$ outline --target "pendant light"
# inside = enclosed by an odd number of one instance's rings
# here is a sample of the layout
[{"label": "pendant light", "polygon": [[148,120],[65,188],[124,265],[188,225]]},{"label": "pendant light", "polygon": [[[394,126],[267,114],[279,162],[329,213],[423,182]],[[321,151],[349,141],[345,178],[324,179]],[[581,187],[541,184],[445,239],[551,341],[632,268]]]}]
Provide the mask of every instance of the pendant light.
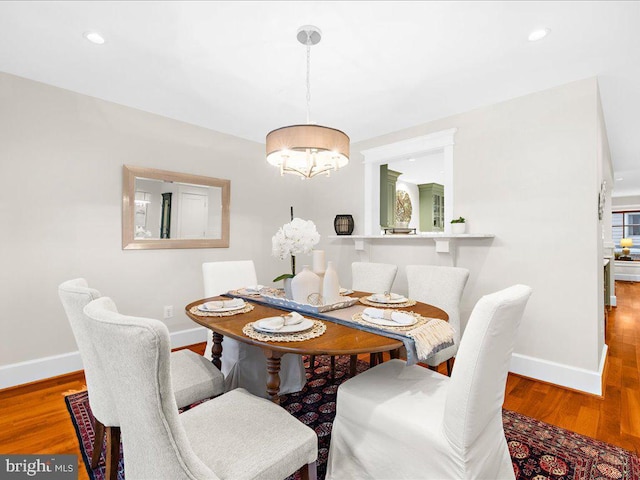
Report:
[{"label": "pendant light", "polygon": [[268,133],[266,137],[266,153],[268,163],[280,168],[281,175],[288,174],[300,175],[302,179],[311,178],[319,174],[325,174],[329,176],[331,171],[335,171],[347,165],[349,160],[349,137],[341,131],[333,128],[312,124],[310,120],[310,47],[320,42],[321,38],[320,28],[310,25],[298,28],[297,37],[298,41],[307,47],[307,75],[306,79],[307,95],[307,123],[282,127]]}]

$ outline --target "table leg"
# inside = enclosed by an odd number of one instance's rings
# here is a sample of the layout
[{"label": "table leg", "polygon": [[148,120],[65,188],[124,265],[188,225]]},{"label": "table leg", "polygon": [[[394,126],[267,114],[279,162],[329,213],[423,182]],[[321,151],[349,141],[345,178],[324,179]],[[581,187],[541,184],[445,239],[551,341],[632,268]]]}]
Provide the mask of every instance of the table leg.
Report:
[{"label": "table leg", "polygon": [[223,349],[222,346],[223,339],[223,335],[219,334],[220,333],[213,332],[212,357],[212,363],[219,369],[221,369],[221,358]]},{"label": "table leg", "polygon": [[263,350],[267,358],[267,371],[268,375],[266,389],[270,398],[274,403],[279,404],[280,402],[279,394],[280,384],[280,378],[279,373],[281,365],[281,357],[282,353],[269,350]]},{"label": "table leg", "polygon": [[357,371],[357,355],[351,355],[350,358],[350,377],[354,377],[356,375]]}]

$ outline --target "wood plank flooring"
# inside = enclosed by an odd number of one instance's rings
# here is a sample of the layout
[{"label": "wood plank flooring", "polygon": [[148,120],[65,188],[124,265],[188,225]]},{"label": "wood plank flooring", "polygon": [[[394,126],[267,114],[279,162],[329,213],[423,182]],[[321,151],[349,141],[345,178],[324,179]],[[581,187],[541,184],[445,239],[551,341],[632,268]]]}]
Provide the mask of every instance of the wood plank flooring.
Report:
[{"label": "wood plank flooring", "polygon": [[620,446],[638,454],[640,450],[640,373],[638,367],[640,360],[640,283],[624,282],[616,282],[616,294],[618,306],[612,309],[608,315],[606,341],[609,347],[607,364],[604,381],[604,398],[583,394],[514,375],[509,375],[504,407],[549,423]]},{"label": "wood plank flooring", "polygon": [[[611,309],[607,324],[608,364],[605,375],[605,398],[584,394],[514,375],[509,375],[504,406],[509,409],[546,422],[623,447],[636,453],[640,452],[640,359],[640,283],[616,282],[617,308]],[[64,392],[84,389],[85,381],[82,371],[36,383],[0,391],[0,453],[21,453],[76,454],[79,461],[79,479],[88,480],[81,458],[74,430],[64,403]],[[204,343],[189,348],[202,354]]]}]

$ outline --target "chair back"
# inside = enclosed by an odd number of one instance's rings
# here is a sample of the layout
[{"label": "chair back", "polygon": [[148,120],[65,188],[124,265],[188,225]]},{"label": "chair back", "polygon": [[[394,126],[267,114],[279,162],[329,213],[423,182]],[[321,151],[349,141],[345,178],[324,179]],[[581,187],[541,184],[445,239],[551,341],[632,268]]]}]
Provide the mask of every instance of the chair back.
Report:
[{"label": "chair back", "polygon": [[407,265],[406,270],[408,285],[408,294],[409,298],[438,307],[448,314],[450,324],[454,330],[455,343],[459,344],[461,335],[460,312],[460,301],[469,276],[469,270],[464,268],[426,265]]},{"label": "chair back", "polygon": [[232,261],[210,262],[203,263],[202,267],[204,284],[204,294],[206,298],[223,294],[231,290],[258,284],[254,262],[251,260],[243,260],[241,261]]},{"label": "chair back", "polygon": [[119,418],[125,453],[125,476],[129,479],[155,478],[188,479],[219,479],[216,475],[194,454],[179,417],[170,376],[170,341],[167,327],[158,320],[127,316],[118,313],[113,301],[106,296],[90,302],[84,310],[89,322],[89,337],[102,366],[109,366],[102,371],[114,399]]},{"label": "chair back", "polygon": [[380,263],[360,262],[352,262],[352,289],[356,291],[375,293],[391,292],[393,283],[397,273],[398,265]]},{"label": "chair back", "polygon": [[502,431],[502,406],[504,401],[506,381],[517,332],[526,304],[531,294],[531,288],[523,285],[516,285],[483,297],[475,305],[459,347],[446,399],[444,417],[444,432],[451,443],[460,451],[467,451],[486,428]]},{"label": "chair back", "polygon": [[61,283],[58,288],[58,294],[69,321],[74,336],[80,353],[84,369],[91,410],[95,417],[103,424],[109,426],[118,426],[118,416],[100,365],[89,336],[89,328],[88,320],[83,311],[84,307],[94,300],[101,297],[99,291],[89,287],[87,281],[81,277]]}]

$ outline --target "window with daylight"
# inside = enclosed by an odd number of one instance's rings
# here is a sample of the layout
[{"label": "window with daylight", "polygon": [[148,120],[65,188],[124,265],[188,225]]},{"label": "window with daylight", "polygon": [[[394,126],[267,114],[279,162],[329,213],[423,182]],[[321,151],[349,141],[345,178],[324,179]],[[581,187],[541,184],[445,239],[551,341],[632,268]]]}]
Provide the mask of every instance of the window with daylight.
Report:
[{"label": "window with daylight", "polygon": [[[612,238],[615,245],[615,255],[616,259],[640,261],[640,211],[616,211],[612,212]],[[625,245],[621,245],[622,238],[624,240]],[[630,252],[622,251],[628,249]],[[630,239],[631,245],[628,244]]]}]

